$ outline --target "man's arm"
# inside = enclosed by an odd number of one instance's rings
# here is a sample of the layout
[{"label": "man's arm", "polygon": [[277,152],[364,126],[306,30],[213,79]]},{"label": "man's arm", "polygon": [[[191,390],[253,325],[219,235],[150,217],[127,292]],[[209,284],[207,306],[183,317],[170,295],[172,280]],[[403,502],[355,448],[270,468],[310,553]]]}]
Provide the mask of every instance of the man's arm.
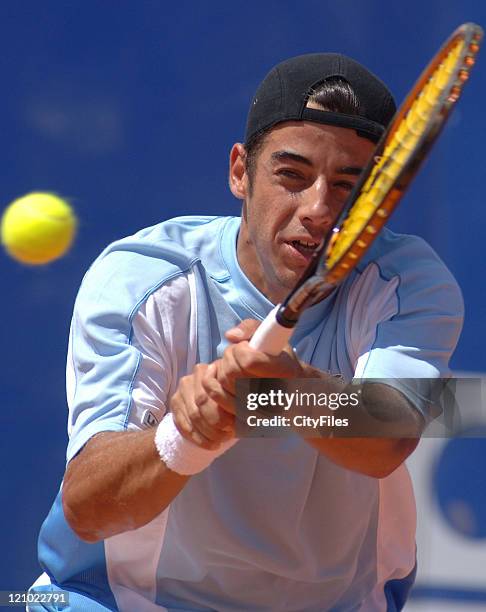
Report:
[{"label": "man's arm", "polygon": [[[415,449],[424,426],[423,417],[399,391],[383,384],[374,383],[366,385],[367,392],[358,407],[352,411],[353,421],[359,415],[359,424],[354,438],[306,438],[307,442],[335,463],[345,468],[376,478],[382,478],[393,472]],[[344,392],[346,383],[328,374],[300,362],[290,349],[275,357],[268,356],[249,347],[248,341],[258,326],[258,321],[246,320],[225,335],[233,344],[226,350],[222,359],[215,362],[217,373],[212,382],[211,398],[214,405],[224,406],[228,412],[235,403],[235,381],[239,378],[264,377],[275,378],[322,378],[322,393]],[[196,430],[205,408],[201,402],[199,413],[195,410],[189,418]],[[359,437],[359,431],[375,432],[382,437]],[[393,432],[393,437],[387,437],[388,426]],[[396,431],[406,432],[403,437],[397,437]],[[187,435],[180,426],[182,435]]]},{"label": "man's arm", "polygon": [[[167,507],[188,481],[190,476],[184,476],[169,469],[162,460],[155,443],[156,427],[145,431],[127,432],[103,432],[95,435],[69,463],[65,475],[62,493],[63,508],[67,521],[80,538],[90,542],[94,542],[128,530],[139,528],[152,520]],[[198,364],[191,375],[181,377],[177,389],[170,402],[172,415],[186,432],[190,432],[189,439],[208,451],[217,451],[222,443],[234,438],[233,416],[219,409],[216,420],[212,419],[209,436],[199,434],[185,421],[180,409],[181,404],[191,415],[196,409],[196,403],[207,406],[212,404],[209,395],[214,365]],[[210,461],[217,455],[213,453],[204,457]],[[199,427],[206,432],[200,422]]]},{"label": "man's arm", "polygon": [[[386,477],[401,465],[417,446],[425,424],[423,417],[402,393],[388,385],[377,383],[366,383],[362,385],[347,385],[342,381],[328,374],[304,365],[304,378],[321,378],[324,393],[347,393],[359,391],[359,405],[351,407],[340,407],[338,417],[348,419],[350,426],[349,431],[343,430],[344,437],[305,438],[308,443],[335,463],[348,469],[376,478]],[[341,436],[341,431],[337,429],[332,435]]]},{"label": "man's arm", "polygon": [[82,285],[77,299],[72,322],[69,347],[67,396],[70,408],[68,462],[62,489],[62,500],[66,518],[72,528],[82,539],[92,542],[129,530],[136,529],[150,521],[167,507],[189,479],[174,471],[191,472],[167,468],[154,442],[157,428],[149,428],[148,422],[162,422],[170,404],[174,383],[180,389],[186,379],[192,381],[194,372],[176,382],[183,363],[187,363],[187,350],[191,345],[191,303],[188,276],[176,276],[138,305],[138,296],[145,294],[151,279],[160,279],[160,270],[144,269],[142,286],[137,285],[138,274],[131,254],[115,253],[100,260],[90,270]]},{"label": "man's arm", "polygon": [[336,464],[347,469],[375,478],[383,478],[389,475],[399,467],[417,447],[419,440],[418,436],[416,439],[408,438],[397,439],[393,438],[358,438],[342,439],[336,438],[320,439],[310,438],[306,440],[309,444]]},{"label": "man's arm", "polygon": [[82,540],[94,542],[122,532],[135,529],[149,522],[165,509],[190,478],[171,471],[161,460],[154,443],[155,429],[136,432],[103,432],[93,437],[76,457],[71,460],[66,470],[62,492],[63,507],[66,519],[71,527]]}]

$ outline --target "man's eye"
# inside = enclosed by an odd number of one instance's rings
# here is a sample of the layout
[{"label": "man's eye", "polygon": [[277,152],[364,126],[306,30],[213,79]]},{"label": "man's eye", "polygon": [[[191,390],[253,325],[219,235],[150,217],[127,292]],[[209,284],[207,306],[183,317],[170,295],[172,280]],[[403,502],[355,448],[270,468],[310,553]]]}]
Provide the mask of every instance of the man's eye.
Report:
[{"label": "man's eye", "polygon": [[287,178],[298,180],[301,180],[305,178],[299,173],[293,170],[286,169],[278,170],[278,174]]},{"label": "man's eye", "polygon": [[340,181],[335,183],[335,186],[336,188],[345,190],[349,192],[353,189],[354,185],[355,184],[347,181]]}]

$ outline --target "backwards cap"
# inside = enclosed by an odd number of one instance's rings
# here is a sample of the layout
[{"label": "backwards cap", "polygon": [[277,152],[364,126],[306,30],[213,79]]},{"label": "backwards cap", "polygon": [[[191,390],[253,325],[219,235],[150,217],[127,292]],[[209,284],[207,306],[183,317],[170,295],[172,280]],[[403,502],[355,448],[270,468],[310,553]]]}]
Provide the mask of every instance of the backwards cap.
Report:
[{"label": "backwards cap", "polygon": [[[329,53],[318,53],[298,56],[280,63],[269,72],[258,88],[249,111],[245,136],[246,143],[259,132],[285,121],[309,121],[348,128],[354,128],[359,135],[376,142],[382,134],[396,111],[396,105],[390,92],[383,82],[359,63],[341,54]],[[360,103],[360,115],[351,115],[306,108],[308,99],[314,89],[331,77],[340,77],[347,81],[354,91]]]}]

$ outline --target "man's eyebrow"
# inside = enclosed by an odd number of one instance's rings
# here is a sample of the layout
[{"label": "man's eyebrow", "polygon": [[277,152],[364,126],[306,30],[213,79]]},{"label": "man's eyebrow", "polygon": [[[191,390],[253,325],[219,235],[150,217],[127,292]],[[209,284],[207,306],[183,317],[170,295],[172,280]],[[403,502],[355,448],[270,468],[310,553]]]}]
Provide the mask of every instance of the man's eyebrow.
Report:
[{"label": "man's eyebrow", "polygon": [[286,161],[293,161],[297,162],[302,163],[308,166],[312,166],[313,164],[310,159],[298,154],[288,151],[283,150],[279,150],[272,153],[271,158],[273,162]]},{"label": "man's eyebrow", "polygon": [[346,167],[342,167],[337,169],[337,174],[343,174],[356,176],[360,175],[364,167],[347,166]]}]

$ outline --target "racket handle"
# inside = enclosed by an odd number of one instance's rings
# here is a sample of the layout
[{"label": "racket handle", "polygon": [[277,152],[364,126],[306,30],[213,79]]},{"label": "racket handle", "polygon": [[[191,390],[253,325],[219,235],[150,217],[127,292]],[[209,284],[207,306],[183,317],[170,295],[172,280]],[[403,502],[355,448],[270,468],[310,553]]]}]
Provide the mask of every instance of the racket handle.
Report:
[{"label": "racket handle", "polygon": [[294,330],[291,328],[285,327],[279,324],[275,317],[281,305],[277,305],[267,316],[261,324],[251,339],[249,343],[251,347],[261,351],[269,355],[278,355],[283,349],[288,342]]}]

